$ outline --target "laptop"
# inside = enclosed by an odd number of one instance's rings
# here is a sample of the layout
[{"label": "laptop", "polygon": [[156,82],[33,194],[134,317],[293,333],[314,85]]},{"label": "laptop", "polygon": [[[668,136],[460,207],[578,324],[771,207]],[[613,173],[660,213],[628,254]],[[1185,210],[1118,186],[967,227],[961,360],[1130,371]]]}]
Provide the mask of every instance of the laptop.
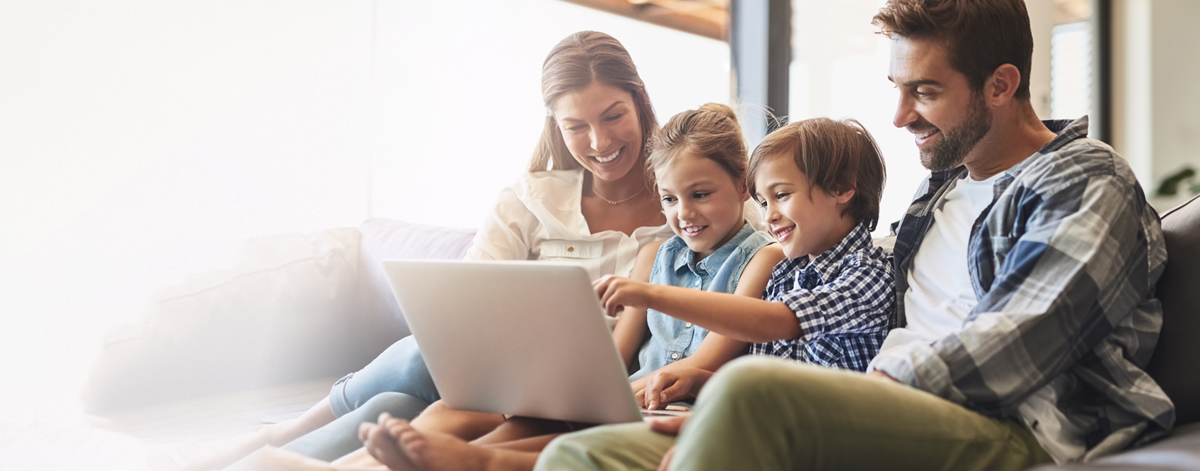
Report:
[{"label": "laptop", "polygon": [[420,349],[443,401],[453,409],[600,424],[642,421],[642,414],[630,388],[626,369],[615,346],[606,319],[586,272],[581,267],[544,261],[507,261],[483,262],[415,260],[383,261],[384,269],[403,314]]}]

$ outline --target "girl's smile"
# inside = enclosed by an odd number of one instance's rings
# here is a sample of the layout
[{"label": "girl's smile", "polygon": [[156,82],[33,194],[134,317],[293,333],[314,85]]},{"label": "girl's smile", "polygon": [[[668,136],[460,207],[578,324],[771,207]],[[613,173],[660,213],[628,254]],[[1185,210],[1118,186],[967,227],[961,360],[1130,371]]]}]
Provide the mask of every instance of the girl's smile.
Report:
[{"label": "girl's smile", "polygon": [[736,182],[720,164],[708,158],[687,154],[680,154],[655,172],[663,211],[674,232],[683,239],[690,249],[697,254],[697,261],[708,256],[734,237],[744,225],[743,204],[749,197],[745,183]]}]

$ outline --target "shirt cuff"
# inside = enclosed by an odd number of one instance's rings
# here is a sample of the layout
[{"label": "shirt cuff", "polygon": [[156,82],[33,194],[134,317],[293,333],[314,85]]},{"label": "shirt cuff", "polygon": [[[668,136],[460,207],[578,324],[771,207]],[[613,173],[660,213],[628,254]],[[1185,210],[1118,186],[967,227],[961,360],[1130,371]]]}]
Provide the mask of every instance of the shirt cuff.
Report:
[{"label": "shirt cuff", "polygon": [[882,371],[902,383],[960,404],[965,398],[953,388],[947,367],[931,346],[921,342],[913,342],[887,349],[875,357],[868,366],[868,372],[876,370]]}]

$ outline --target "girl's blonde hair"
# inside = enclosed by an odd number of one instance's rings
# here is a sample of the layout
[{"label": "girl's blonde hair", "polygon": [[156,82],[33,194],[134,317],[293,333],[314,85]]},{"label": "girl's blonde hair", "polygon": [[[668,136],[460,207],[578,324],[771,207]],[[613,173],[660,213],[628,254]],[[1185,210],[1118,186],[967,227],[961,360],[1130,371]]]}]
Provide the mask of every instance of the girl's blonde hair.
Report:
[{"label": "girl's blonde hair", "polygon": [[639,156],[643,153],[649,138],[658,125],[643,83],[629,54],[620,42],[607,34],[593,31],[581,31],[570,35],[555,46],[544,61],[542,75],[542,96],[547,115],[542,133],[529,166],[531,172],[574,169],[581,167],[571,154],[564,141],[560,129],[552,111],[558,99],[569,93],[580,91],[595,83],[599,83],[623,90],[631,94],[643,136]]},{"label": "girl's blonde hair", "polygon": [[674,159],[681,155],[692,155],[709,159],[720,165],[735,182],[745,182],[748,163],[747,148],[743,138],[742,130],[733,109],[723,104],[708,103],[695,110],[689,110],[673,116],[661,129],[654,133],[650,146],[650,154],[647,160],[648,178],[653,178],[654,173],[667,165]]}]

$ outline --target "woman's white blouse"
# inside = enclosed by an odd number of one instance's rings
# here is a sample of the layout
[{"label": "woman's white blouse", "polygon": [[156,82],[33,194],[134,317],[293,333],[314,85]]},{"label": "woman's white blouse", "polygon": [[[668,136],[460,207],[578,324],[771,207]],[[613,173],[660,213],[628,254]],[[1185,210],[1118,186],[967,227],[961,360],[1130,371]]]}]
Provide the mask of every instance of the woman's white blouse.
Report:
[{"label": "woman's white blouse", "polygon": [[503,190],[493,211],[487,215],[466,255],[465,260],[551,260],[570,263],[583,267],[592,280],[607,274],[626,276],[630,274],[639,249],[651,241],[669,238],[674,235],[668,225],[638,227],[631,236],[618,231],[605,231],[592,234],[581,211],[581,198],[584,169],[524,173],[514,184]]}]

